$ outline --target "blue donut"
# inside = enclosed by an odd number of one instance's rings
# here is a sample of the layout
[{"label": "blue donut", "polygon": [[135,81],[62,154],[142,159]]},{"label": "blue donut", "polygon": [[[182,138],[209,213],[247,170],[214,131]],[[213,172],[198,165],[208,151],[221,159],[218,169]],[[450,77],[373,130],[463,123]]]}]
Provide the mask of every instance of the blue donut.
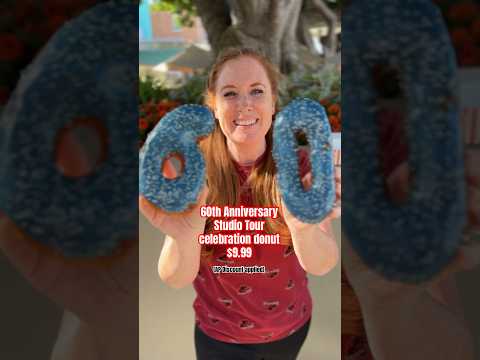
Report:
[{"label": "blue donut", "polygon": [[[140,193],[158,207],[167,212],[183,212],[196,202],[203,185],[205,176],[205,161],[197,145],[198,138],[206,136],[214,130],[215,121],[212,114],[207,107],[199,105],[183,105],[168,113],[149,134],[140,154],[139,175],[140,175],[139,188]],[[162,175],[162,167],[164,159],[175,153],[183,154],[184,164],[183,173],[175,179],[168,179]]]},{"label": "blue donut", "polygon": [[[122,240],[137,237],[138,223],[137,177],[129,175],[137,165],[136,147],[137,129],[133,125],[137,118],[137,81],[138,31],[137,4],[121,2],[110,2],[98,5],[65,24],[51,39],[23,74],[14,93],[2,114],[0,125],[0,208],[24,231],[34,239],[70,257],[94,257],[112,254]],[[59,171],[55,162],[56,141],[61,130],[76,118],[96,118],[108,132],[108,152],[103,163],[90,174],[79,178],[67,177]]]},{"label": "blue donut", "polygon": [[[280,192],[287,208],[295,217],[306,223],[318,223],[331,211],[335,198],[335,191],[333,169],[332,135],[329,122],[324,109],[318,102],[308,99],[296,99],[276,115],[274,124],[273,149],[273,156],[277,167]],[[297,150],[297,142],[295,136],[296,131],[304,131],[311,147],[310,158],[313,179],[311,188],[305,191],[299,177]]]},{"label": "blue donut", "polygon": [[[418,282],[428,280],[448,264],[457,251],[465,222],[464,173],[457,105],[452,101],[456,74],[455,55],[439,10],[430,0],[356,0],[344,9],[342,99],[344,122],[343,199],[343,228],[353,247],[367,265],[389,279],[410,282]],[[406,132],[410,150],[408,162],[414,180],[407,201],[401,205],[394,205],[386,193],[378,153],[379,131],[375,116],[377,95],[374,89],[371,77],[373,66],[386,62],[397,69],[401,77],[406,101]]]}]

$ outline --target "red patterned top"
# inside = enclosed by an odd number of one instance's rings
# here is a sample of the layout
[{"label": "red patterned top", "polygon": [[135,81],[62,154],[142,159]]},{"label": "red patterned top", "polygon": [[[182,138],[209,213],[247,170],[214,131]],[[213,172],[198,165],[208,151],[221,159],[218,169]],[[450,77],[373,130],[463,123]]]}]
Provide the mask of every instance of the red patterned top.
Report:
[{"label": "red patterned top", "polygon": [[[196,323],[203,332],[216,340],[233,343],[263,343],[279,340],[288,336],[303,326],[312,315],[312,302],[308,286],[308,279],[295,254],[292,246],[280,245],[253,245],[253,254],[251,258],[227,258],[226,253],[227,245],[218,245],[213,248],[214,253],[211,262],[202,261],[199,273],[194,282],[194,287],[197,293],[193,306],[196,314]],[[241,273],[224,273],[214,274],[211,267],[216,265],[241,266],[257,265],[266,267],[266,272],[253,274]],[[235,164],[241,186],[244,184],[252,169],[264,160],[265,154],[251,166],[242,166]],[[300,151],[299,156],[302,176],[310,171],[307,152]],[[245,188],[241,195],[240,205],[253,206],[250,188]]]}]

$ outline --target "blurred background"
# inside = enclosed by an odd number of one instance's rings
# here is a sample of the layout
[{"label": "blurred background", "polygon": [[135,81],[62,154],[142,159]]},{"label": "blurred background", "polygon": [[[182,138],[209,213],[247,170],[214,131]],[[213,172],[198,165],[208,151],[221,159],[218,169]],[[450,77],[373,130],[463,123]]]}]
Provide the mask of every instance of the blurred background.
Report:
[{"label": "blurred background", "polygon": [[[201,103],[208,69],[218,52],[225,47],[242,45],[261,50],[280,68],[284,76],[280,89],[280,105],[288,104],[294,97],[307,97],[321,102],[325,107],[334,132],[341,132],[341,28],[338,1],[300,0],[290,2],[254,1],[211,1],[143,0],[139,8],[139,104],[140,112],[139,127],[140,146],[148,134],[167,112],[180,105],[188,103]],[[305,145],[306,139],[299,139],[301,145]]]}]

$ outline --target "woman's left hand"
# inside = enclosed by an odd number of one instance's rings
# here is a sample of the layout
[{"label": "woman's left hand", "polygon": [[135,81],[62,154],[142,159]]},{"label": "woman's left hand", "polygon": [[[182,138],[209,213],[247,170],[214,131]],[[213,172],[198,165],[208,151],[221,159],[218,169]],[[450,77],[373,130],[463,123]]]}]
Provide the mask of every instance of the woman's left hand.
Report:
[{"label": "woman's left hand", "polygon": [[[332,209],[326,216],[319,224],[313,224],[305,223],[296,218],[287,208],[282,201],[282,210],[285,221],[290,231],[297,233],[306,229],[310,227],[315,227],[326,222],[329,222],[333,219],[341,217],[341,167],[334,167],[334,180],[335,184],[336,198]],[[304,189],[310,189],[312,182],[312,175],[310,171],[302,178],[302,182]]]}]

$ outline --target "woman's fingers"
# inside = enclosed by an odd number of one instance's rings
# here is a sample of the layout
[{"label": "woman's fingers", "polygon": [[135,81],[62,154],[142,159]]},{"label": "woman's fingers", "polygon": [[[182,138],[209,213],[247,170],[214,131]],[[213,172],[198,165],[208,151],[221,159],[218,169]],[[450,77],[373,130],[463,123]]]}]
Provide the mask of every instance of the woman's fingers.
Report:
[{"label": "woman's fingers", "polygon": [[65,131],[59,138],[56,150],[56,164],[62,173],[71,177],[78,177],[86,175],[93,169],[96,164],[97,159],[88,151],[86,146],[80,139],[73,129]]},{"label": "woman's fingers", "polygon": [[386,180],[387,188],[389,195],[391,199],[394,203],[399,204],[403,202],[407,199],[409,191],[409,183],[410,181],[409,176],[410,176],[407,162],[403,162],[396,167],[389,175]]},{"label": "woman's fingers", "polygon": [[151,224],[155,227],[160,228],[162,225],[164,219],[167,215],[164,213],[157,207],[142,195],[139,195],[139,209]]},{"label": "woman's fingers", "polygon": [[468,219],[467,232],[478,232],[480,229],[480,169],[478,166],[478,162],[480,159],[480,151],[477,149],[467,149],[465,152],[465,172],[467,184],[467,209]]},{"label": "woman's fingers", "polygon": [[334,172],[335,194],[335,201],[331,211],[330,212],[327,216],[328,219],[332,219],[339,218],[341,215],[341,168],[339,167],[335,167]]},{"label": "woman's fingers", "polygon": [[170,157],[164,161],[162,170],[163,176],[169,179],[173,179],[177,177],[177,170],[174,165]]},{"label": "woman's fingers", "polygon": [[39,251],[38,245],[31,239],[26,236],[8,217],[2,214],[0,220],[0,249],[18,271],[28,278],[33,274],[35,265],[38,261]]},{"label": "woman's fingers", "polygon": [[460,247],[456,255],[450,263],[438,274],[434,278],[430,283],[435,283],[440,282],[458,272],[471,270],[480,264],[480,243],[471,243],[469,244],[465,244]]},{"label": "woman's fingers", "polygon": [[468,224],[468,230],[480,230],[480,188],[475,186],[468,186],[467,191],[467,202]]},{"label": "woman's fingers", "polygon": [[336,207],[341,208],[341,194],[342,190],[341,177],[341,168],[339,167],[335,167],[335,180],[336,200]]},{"label": "woman's fingers", "polygon": [[155,216],[155,210],[156,212],[155,206],[142,195],[140,195],[139,198],[139,208],[140,210],[143,214],[149,220]]},{"label": "woman's fingers", "polygon": [[471,270],[476,267],[480,264],[480,243],[476,242],[473,242],[468,244],[462,245],[459,252],[461,259],[460,264],[461,266],[461,270]]},{"label": "woman's fingers", "polygon": [[[0,248],[16,269],[29,281],[32,286],[53,299],[63,304],[63,300],[70,291],[63,291],[63,286],[59,286],[60,280],[68,277],[68,273],[73,266],[68,266],[67,262],[62,256],[33,240],[17,227],[16,224],[7,217],[0,218]],[[76,286],[73,281],[70,287],[71,288]]]},{"label": "woman's fingers", "polygon": [[307,172],[309,173],[305,174],[301,180],[303,188],[303,189],[307,190],[311,188],[312,182],[312,176],[311,172]]},{"label": "woman's fingers", "polygon": [[465,152],[465,168],[467,183],[472,186],[476,186],[476,187],[480,188],[480,168],[478,164],[480,160],[480,151],[476,149],[467,149]]}]

